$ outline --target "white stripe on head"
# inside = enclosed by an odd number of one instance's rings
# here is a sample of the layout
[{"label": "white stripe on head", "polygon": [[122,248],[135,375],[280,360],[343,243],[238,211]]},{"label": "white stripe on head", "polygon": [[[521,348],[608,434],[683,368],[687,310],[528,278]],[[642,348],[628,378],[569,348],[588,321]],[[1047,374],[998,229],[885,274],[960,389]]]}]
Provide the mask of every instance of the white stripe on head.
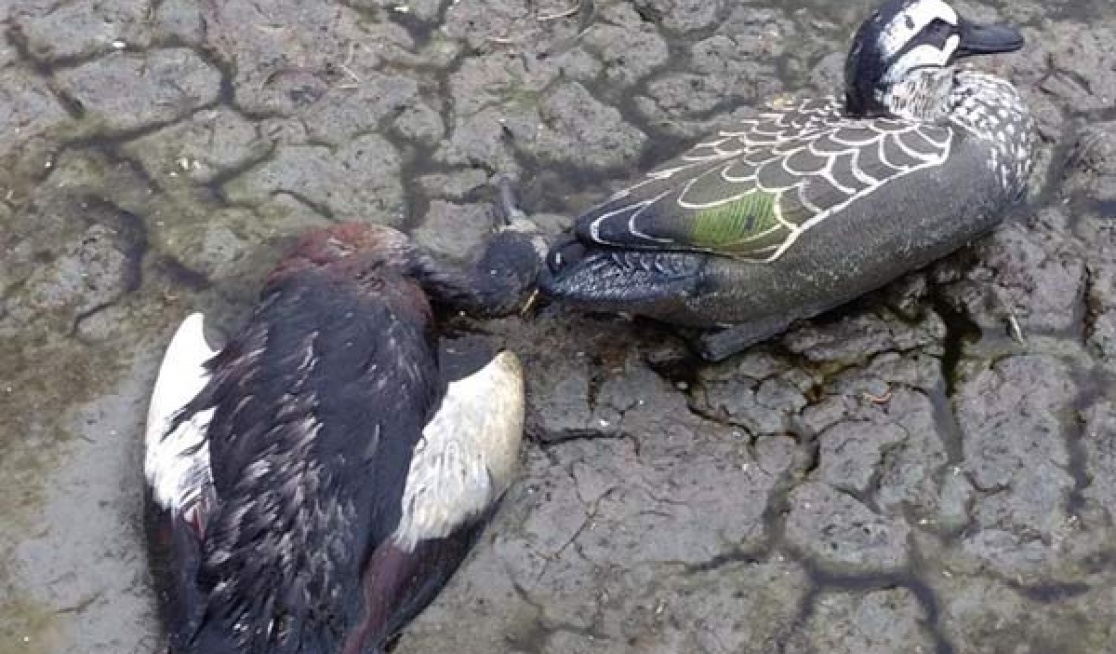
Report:
[{"label": "white stripe on head", "polygon": [[959,24],[958,13],[943,0],[917,0],[892,18],[882,29],[879,39],[880,52],[885,58],[889,58],[899,51],[928,25],[937,18],[955,26]]},{"label": "white stripe on head", "polygon": [[941,49],[928,44],[918,46],[905,53],[889,67],[884,77],[885,82],[894,83],[903,79],[912,71],[920,68],[933,67],[944,67],[948,65],[950,60],[960,43],[960,37],[952,34]]}]

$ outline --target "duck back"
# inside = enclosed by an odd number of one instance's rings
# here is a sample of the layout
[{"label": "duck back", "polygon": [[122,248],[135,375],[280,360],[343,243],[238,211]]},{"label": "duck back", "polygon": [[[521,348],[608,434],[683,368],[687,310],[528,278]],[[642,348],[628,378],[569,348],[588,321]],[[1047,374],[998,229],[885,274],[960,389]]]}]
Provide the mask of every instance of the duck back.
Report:
[{"label": "duck back", "polygon": [[362,570],[367,558],[396,528],[410,455],[446,387],[440,379],[426,298],[414,282],[386,271],[371,273],[358,280],[330,274],[329,269],[313,269],[272,279],[248,325],[209,364],[210,382],[180,413],[179,421],[211,409],[213,413],[206,434],[216,500],[192,532],[197,541],[176,543],[175,550],[183,557],[195,556],[194,574],[180,573],[178,595],[198,600],[192,613],[180,611],[170,630],[177,651],[205,653],[329,653],[340,651],[347,632],[363,619]]}]

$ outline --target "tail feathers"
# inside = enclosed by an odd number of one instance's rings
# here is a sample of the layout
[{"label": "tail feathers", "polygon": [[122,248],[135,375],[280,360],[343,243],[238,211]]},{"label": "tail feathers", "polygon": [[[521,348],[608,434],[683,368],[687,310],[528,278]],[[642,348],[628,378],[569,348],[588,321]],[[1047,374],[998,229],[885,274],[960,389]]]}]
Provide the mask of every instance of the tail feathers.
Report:
[{"label": "tail feathers", "polygon": [[465,559],[481,534],[493,511],[488,510],[474,522],[466,524],[444,537],[419,542],[411,549],[385,543],[373,552],[366,566],[363,576],[365,612],[363,621],[351,632],[342,650],[342,654],[358,654],[368,651],[379,652],[386,648],[393,639],[435,599]]},{"label": "tail feathers", "polygon": [[169,628],[168,636],[172,651],[177,654],[188,651],[198,631],[204,612],[205,603],[204,596],[197,584],[197,575],[200,568],[202,555],[201,543],[194,531],[185,524],[183,519],[172,511],[165,511],[163,519],[167,521],[171,544],[170,559],[174,566],[171,571],[170,588],[163,607]]}]

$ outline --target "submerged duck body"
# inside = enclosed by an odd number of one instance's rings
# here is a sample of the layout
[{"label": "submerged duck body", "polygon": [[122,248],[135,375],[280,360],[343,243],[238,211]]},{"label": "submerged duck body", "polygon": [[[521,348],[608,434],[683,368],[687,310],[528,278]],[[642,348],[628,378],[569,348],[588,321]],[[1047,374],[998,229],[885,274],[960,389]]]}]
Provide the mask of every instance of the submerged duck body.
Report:
[{"label": "submerged duck body", "polygon": [[180,653],[379,654],[388,640],[431,601],[464,558],[513,477],[523,428],[524,393],[521,367],[512,352],[500,352],[455,380],[444,379],[427,292],[469,297],[470,280],[439,269],[392,229],[345,225],[309,235],[271,275],[249,323],[219,351],[208,346],[200,314],[189,317],[178,330],[164,358],[149,410],[145,472],[159,514],[158,534],[170,551],[167,617],[172,651]]},{"label": "submerged duck body", "polygon": [[703,328],[734,327],[731,336],[718,343],[715,336],[703,343],[703,354],[716,359],[783,330],[795,320],[824,312],[951,252],[992,228],[1023,194],[1032,163],[1034,140],[1032,120],[1016,89],[1006,81],[984,73],[954,70],[953,63],[960,57],[1019,49],[1023,38],[1012,29],[969,24],[941,0],[892,0],[879,9],[859,30],[846,65],[846,97],[802,101],[744,121],[697,146],[578,218],[574,238],[553,248],[539,286],[550,295],[586,309],[631,312],[680,325]]}]

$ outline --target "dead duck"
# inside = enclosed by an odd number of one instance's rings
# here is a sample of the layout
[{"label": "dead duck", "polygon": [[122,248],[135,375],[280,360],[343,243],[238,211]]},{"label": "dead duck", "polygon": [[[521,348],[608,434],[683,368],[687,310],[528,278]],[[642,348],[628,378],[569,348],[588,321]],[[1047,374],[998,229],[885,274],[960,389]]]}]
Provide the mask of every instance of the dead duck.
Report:
[{"label": "dead duck", "polygon": [[696,343],[701,354],[715,361],[783,331],[795,321],[825,312],[947,254],[991,229],[1023,194],[1034,156],[1034,123],[1015,88],[1004,79],[954,67],[961,58],[1019,50],[1025,43],[1021,34],[1011,27],[979,25],[967,20],[943,0],[889,0],[864,22],[853,41],[845,67],[845,97],[804,100],[745,121],[704,141],[578,218],[573,238],[553,246],[539,285],[544,293],[578,308],[642,315],[678,325],[707,329]]},{"label": "dead duck", "polygon": [[475,270],[465,273],[442,267],[391,228],[348,224],[308,234],[269,277],[248,324],[220,349],[209,346],[200,313],[181,324],[166,352],[151,399],[146,436],[145,474],[157,511],[156,532],[170,550],[166,611],[170,650],[178,654],[379,654],[387,642],[432,600],[464,559],[513,477],[523,428],[524,392],[521,366],[512,352],[496,352],[449,381],[439,358],[430,297],[456,308],[499,314],[514,310],[533,281],[540,257],[525,236],[507,232],[497,237]]}]

